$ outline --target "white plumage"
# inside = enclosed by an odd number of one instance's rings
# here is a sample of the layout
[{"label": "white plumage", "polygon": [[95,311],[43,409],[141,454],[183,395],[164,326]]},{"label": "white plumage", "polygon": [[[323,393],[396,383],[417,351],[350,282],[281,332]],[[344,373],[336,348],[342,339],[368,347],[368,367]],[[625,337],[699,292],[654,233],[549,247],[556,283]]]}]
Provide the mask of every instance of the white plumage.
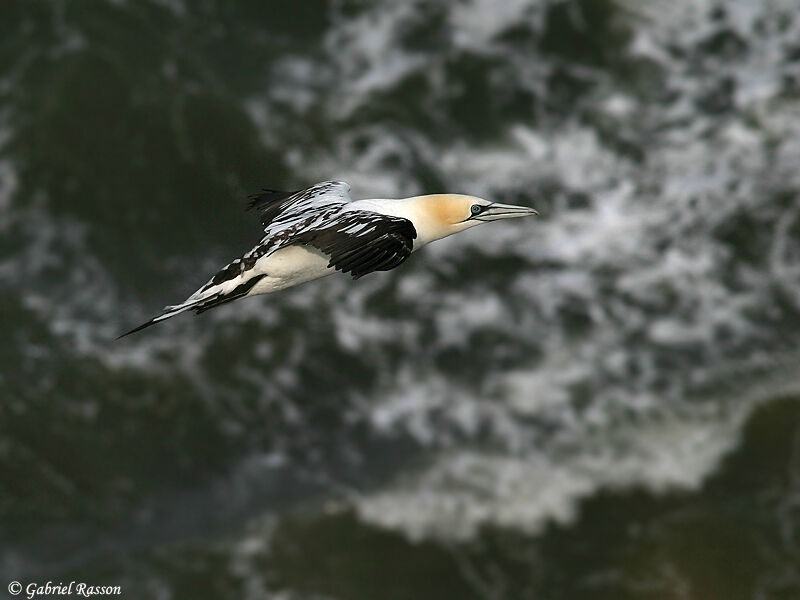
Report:
[{"label": "white plumage", "polygon": [[372,199],[352,201],[347,182],[327,181],[296,192],[265,190],[251,198],[250,206],[259,211],[265,234],[255,247],[223,268],[183,303],[167,306],[162,314],[126,333],[122,337],[188,310],[198,313],[242,297],[271,293],[340,271],[357,278],[372,272],[392,269],[404,262],[413,251],[428,243],[487,221],[536,214],[534,209],[489,202],[476,197],[453,194],[438,194],[399,199]]}]

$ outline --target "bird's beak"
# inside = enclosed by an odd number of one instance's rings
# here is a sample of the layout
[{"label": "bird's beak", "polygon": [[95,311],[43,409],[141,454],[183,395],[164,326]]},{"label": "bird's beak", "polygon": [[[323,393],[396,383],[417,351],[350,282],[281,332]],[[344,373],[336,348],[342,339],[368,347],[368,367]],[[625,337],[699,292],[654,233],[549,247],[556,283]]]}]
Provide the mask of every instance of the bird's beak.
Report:
[{"label": "bird's beak", "polygon": [[516,218],[539,214],[536,210],[528,207],[493,203],[489,205],[479,214],[475,218],[482,221],[490,221],[503,219]]}]

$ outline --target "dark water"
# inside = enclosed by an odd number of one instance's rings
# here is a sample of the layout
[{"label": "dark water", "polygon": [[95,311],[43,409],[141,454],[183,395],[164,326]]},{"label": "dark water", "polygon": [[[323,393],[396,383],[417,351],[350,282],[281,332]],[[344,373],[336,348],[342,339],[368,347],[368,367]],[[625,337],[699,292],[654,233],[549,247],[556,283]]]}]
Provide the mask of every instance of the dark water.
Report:
[{"label": "dark water", "polygon": [[[66,1],[2,0],[0,15],[0,584],[76,580],[122,586],[126,598],[427,598],[800,599],[800,156],[800,14],[794,1],[461,0],[456,2],[99,0]],[[389,197],[450,190],[537,207],[540,220],[496,224],[432,245],[398,270],[352,282],[334,277],[269,297],[248,300],[193,318],[179,318],[118,343],[113,337],[188,294],[258,238],[257,223],[241,209],[247,194],[263,186],[291,189],[333,177],[350,181],[354,197]]]}]

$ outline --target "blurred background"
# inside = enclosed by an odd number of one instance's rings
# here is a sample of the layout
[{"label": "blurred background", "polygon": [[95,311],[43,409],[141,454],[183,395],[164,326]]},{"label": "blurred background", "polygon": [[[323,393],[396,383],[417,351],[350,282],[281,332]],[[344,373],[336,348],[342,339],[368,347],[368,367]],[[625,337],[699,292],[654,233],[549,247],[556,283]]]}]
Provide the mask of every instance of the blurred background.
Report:
[{"label": "blurred background", "polygon": [[[181,599],[800,599],[800,134],[800,14],[795,0],[477,0],[429,1],[305,0],[3,0],[0,6],[0,553],[1,595],[9,580],[121,585],[126,598]],[[496,224],[436,243],[394,271],[353,282],[340,276],[172,321],[115,343],[112,338],[186,296],[259,238],[257,219],[243,211],[246,196],[262,187],[296,189],[327,178],[350,181],[354,197],[392,197],[446,191],[535,206],[541,218]]]}]

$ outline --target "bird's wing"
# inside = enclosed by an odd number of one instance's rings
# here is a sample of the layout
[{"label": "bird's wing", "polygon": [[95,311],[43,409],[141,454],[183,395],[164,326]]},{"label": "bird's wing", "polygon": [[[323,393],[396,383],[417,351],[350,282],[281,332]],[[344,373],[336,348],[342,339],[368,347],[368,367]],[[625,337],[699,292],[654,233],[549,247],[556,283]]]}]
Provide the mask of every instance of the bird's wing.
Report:
[{"label": "bird's wing", "polygon": [[270,230],[283,228],[302,218],[308,216],[309,211],[318,212],[334,208],[340,208],[352,201],[349,193],[350,187],[345,181],[325,181],[314,185],[306,189],[292,192],[283,192],[264,188],[261,193],[250,196],[249,208],[258,210],[261,222],[267,235],[275,232]]},{"label": "bird's wing", "polygon": [[[364,211],[344,211],[351,201],[348,183],[340,181],[326,181],[297,192],[281,192],[267,190],[251,200],[250,206],[260,211],[265,234],[257,245],[241,257],[234,260],[219,271],[189,299],[195,300],[219,293],[227,294],[232,285],[243,284],[257,274],[252,270],[259,259],[283,247],[299,243],[314,246],[331,257],[331,266],[358,277],[375,270],[387,270],[401,263],[410,251],[416,233],[410,221]],[[356,245],[362,244],[373,249],[381,248],[386,254],[381,261],[376,260],[382,255],[375,255],[372,268],[368,270],[367,255],[341,250],[348,247],[348,240]],[[395,257],[391,264],[385,263],[391,256]],[[363,215],[359,219],[353,215]]]},{"label": "bird's wing", "polygon": [[251,201],[251,207],[259,209],[266,234],[253,249],[225,266],[183,303],[166,307],[162,314],[123,335],[135,332],[188,310],[198,313],[248,295],[256,283],[267,275],[254,268],[258,260],[281,248],[295,244],[305,244],[316,248],[330,257],[329,267],[350,274],[356,279],[371,272],[392,269],[406,260],[411,253],[417,233],[410,220],[362,210],[344,210],[350,201],[349,184],[330,180],[295,193],[267,190]]},{"label": "bird's wing", "polygon": [[331,258],[328,267],[350,274],[355,280],[371,272],[389,270],[398,266],[410,256],[417,233],[411,221],[407,219],[389,216],[370,211],[351,210],[337,213],[329,218],[323,223],[313,228],[307,228],[295,235],[296,242],[313,246]]},{"label": "bird's wing", "polygon": [[256,260],[288,245],[303,244],[313,246],[330,257],[329,266],[358,278],[373,271],[393,269],[410,255],[416,234],[413,224],[408,220],[369,211],[352,210],[347,207],[351,201],[348,184],[340,181],[326,181],[301,191],[292,193],[267,190],[252,199],[251,206],[260,210],[265,235],[259,244],[243,257],[232,263],[216,275],[218,282],[247,271]]},{"label": "bird's wing", "polygon": [[237,258],[221,269],[203,286],[188,299],[192,301],[221,294],[226,296],[238,286],[246,283],[258,274],[252,270],[259,259],[283,247],[298,242],[297,238],[298,234],[318,226],[340,212],[351,200],[349,194],[349,184],[341,181],[325,181],[298,192],[281,192],[274,190],[263,190],[261,194],[251,197],[250,207],[259,210],[265,234],[259,243],[241,257]]}]

